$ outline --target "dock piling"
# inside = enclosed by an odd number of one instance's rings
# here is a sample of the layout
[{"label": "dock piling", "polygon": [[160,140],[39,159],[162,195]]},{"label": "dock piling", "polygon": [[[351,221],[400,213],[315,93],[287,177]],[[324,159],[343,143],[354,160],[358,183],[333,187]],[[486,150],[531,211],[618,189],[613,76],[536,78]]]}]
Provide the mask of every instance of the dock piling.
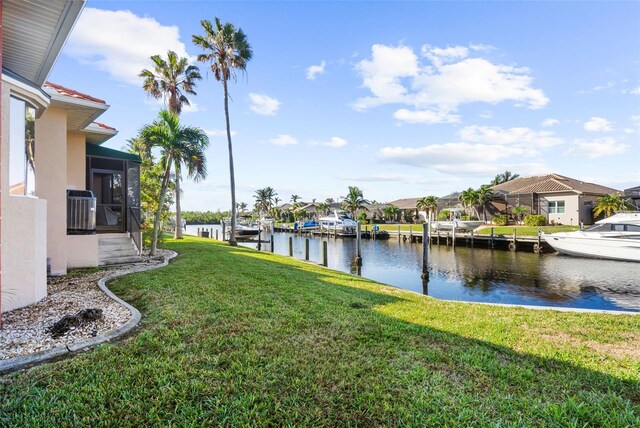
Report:
[{"label": "dock piling", "polygon": [[307,237],[305,240],[305,260],[308,261],[309,259],[309,240]]},{"label": "dock piling", "polygon": [[423,243],[422,241],[423,247],[422,268],[421,279],[428,279],[428,258],[429,240],[424,238],[428,233],[428,224],[424,222],[423,227]]},{"label": "dock piling", "polygon": [[327,248],[327,241],[322,241],[322,265],[326,267],[328,266],[328,262],[327,253],[328,253]]},{"label": "dock piling", "polygon": [[361,222],[359,221],[357,222],[356,231],[356,253],[355,262],[357,266],[361,266],[362,264],[361,249]]},{"label": "dock piling", "polygon": [[288,245],[289,251],[289,256],[292,257],[293,255],[293,238],[291,235],[289,238],[289,247]]}]

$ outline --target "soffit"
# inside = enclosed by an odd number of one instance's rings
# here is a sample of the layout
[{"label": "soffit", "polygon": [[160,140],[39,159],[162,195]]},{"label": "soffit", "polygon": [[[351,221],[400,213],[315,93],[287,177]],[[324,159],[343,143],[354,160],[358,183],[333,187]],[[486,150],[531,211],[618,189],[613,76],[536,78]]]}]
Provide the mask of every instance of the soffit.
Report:
[{"label": "soffit", "polygon": [[39,86],[43,84],[52,67],[84,5],[85,0],[2,0],[2,43],[3,66]]}]

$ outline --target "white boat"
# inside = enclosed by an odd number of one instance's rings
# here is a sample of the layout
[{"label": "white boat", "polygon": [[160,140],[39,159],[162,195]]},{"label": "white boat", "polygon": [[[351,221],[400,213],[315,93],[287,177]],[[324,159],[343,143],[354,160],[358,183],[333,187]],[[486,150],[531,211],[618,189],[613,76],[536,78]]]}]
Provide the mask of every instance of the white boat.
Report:
[{"label": "white boat", "polygon": [[434,221],[430,222],[431,228],[438,230],[452,230],[454,229],[462,231],[467,231],[476,229],[484,224],[486,222],[479,220],[462,220],[461,217],[464,211],[457,209],[447,209],[450,213],[450,219],[445,221]]},{"label": "white boat", "polygon": [[330,215],[319,218],[318,222],[322,230],[333,231],[337,232],[339,234],[355,234],[357,230],[357,222],[350,217],[346,211],[342,210],[334,210]]},{"label": "white boat", "polygon": [[[236,219],[236,236],[256,236],[260,233],[261,229],[259,225],[245,220]],[[226,234],[230,236],[231,230],[231,219],[225,219],[226,230]]]},{"label": "white boat", "polygon": [[542,235],[545,241],[555,250],[560,253],[574,256],[607,259],[640,262],[640,212],[619,212],[611,217],[599,221],[593,226],[587,229],[573,232],[562,232]]}]

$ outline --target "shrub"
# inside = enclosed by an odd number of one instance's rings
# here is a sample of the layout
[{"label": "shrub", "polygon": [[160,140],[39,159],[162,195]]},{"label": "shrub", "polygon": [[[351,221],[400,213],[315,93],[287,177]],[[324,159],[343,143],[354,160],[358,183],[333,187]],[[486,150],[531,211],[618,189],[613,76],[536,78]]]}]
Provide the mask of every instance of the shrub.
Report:
[{"label": "shrub", "polygon": [[543,215],[529,215],[524,218],[524,222],[526,226],[536,227],[541,226],[545,226],[546,224],[546,217]]},{"label": "shrub", "polygon": [[460,219],[464,221],[465,220],[471,220],[471,217],[468,215],[462,215],[461,214]]},{"label": "shrub", "polygon": [[504,214],[501,214],[493,216],[492,222],[496,225],[499,226],[506,226],[508,223],[508,216]]}]

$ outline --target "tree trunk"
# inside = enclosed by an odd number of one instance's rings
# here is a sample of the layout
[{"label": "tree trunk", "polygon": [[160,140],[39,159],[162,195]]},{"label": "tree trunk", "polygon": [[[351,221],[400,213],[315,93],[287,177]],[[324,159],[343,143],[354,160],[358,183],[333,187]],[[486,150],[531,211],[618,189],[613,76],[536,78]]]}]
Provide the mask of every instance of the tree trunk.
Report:
[{"label": "tree trunk", "polygon": [[230,123],[228,105],[228,96],[227,81],[223,79],[224,101],[225,116],[226,124],[226,128],[228,143],[229,163],[231,198],[231,209],[232,213],[231,220],[231,230],[229,240],[229,246],[237,246],[236,237],[236,219],[237,213],[235,191],[234,162],[233,161],[232,144],[230,127]]},{"label": "tree trunk", "polygon": [[176,216],[176,223],[174,235],[174,239],[183,239],[183,232],[181,212],[180,197],[181,196],[180,185],[181,174],[179,162],[176,161],[175,168],[176,177],[175,178],[175,194]]},{"label": "tree trunk", "polygon": [[169,177],[172,164],[171,155],[167,160],[167,166],[163,178],[161,188],[161,192],[158,204],[158,208],[154,220],[154,225],[152,241],[150,252],[150,256],[155,256],[157,245],[160,218],[165,197],[168,185]]}]

